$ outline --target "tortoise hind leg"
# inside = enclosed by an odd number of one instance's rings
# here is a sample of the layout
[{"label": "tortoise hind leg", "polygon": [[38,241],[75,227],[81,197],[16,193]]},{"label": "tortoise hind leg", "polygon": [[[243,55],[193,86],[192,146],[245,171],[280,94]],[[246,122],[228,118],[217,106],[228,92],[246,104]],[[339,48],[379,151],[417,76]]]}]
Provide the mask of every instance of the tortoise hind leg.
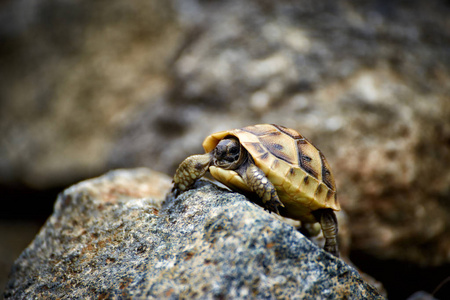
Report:
[{"label": "tortoise hind leg", "polygon": [[337,239],[338,225],[336,215],[332,209],[322,209],[314,212],[314,214],[318,222],[320,223],[325,240],[324,250],[332,254],[337,257],[339,257],[339,252],[338,248]]},{"label": "tortoise hind leg", "polygon": [[176,171],[173,181],[174,185],[172,189],[172,193],[176,196],[183,192],[187,190],[200,178],[205,174],[209,167],[211,162],[211,157],[209,153],[201,155],[194,155],[190,156],[183,161],[179,166]]}]

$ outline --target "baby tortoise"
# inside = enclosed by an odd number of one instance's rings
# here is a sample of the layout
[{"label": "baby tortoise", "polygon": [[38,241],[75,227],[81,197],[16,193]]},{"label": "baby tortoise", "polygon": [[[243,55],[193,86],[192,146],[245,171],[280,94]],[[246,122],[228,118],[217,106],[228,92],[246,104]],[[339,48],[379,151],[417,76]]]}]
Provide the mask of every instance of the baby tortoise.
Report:
[{"label": "baby tortoise", "polygon": [[334,211],[339,211],[340,207],[336,197],[336,191],[334,179],[327,162],[322,153],[300,134],[296,131],[282,126],[265,124],[214,133],[206,138],[202,144],[207,154],[190,156],[183,161],[178,168],[174,177],[174,189],[175,195],[188,189],[209,170],[213,177],[232,189],[245,193],[255,193],[261,200],[265,208],[286,217],[302,221],[302,225],[319,222],[325,238],[325,250],[338,257],[339,253],[336,239],[338,227]]}]

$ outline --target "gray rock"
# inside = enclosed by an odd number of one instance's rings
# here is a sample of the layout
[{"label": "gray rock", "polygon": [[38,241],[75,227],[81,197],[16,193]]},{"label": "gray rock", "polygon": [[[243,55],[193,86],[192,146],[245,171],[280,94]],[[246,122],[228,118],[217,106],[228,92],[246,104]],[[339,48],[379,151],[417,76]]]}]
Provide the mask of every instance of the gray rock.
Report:
[{"label": "gray rock", "polygon": [[5,299],[110,298],[184,299],[201,298],[259,298],[270,299],[287,297],[307,299],[330,298],[383,299],[373,287],[364,282],[356,270],[316,246],[291,226],[285,223],[239,194],[222,189],[204,179],[193,189],[176,198],[168,198],[164,203],[161,196],[170,186],[170,178],[145,169],[112,171],[99,178],[82,182],[66,190],[58,197],[54,212],[35,239],[15,263],[5,294]]}]

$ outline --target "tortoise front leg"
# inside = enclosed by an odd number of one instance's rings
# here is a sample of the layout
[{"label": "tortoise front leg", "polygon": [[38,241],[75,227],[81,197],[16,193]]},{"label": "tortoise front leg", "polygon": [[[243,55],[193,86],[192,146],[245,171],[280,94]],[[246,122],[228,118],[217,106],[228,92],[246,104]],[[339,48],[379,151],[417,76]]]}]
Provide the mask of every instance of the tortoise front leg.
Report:
[{"label": "tortoise front leg", "polygon": [[332,254],[337,257],[339,257],[339,252],[338,248],[337,239],[338,225],[336,215],[332,209],[321,209],[313,212],[318,222],[320,223],[325,240],[324,250]]},{"label": "tortoise front leg", "polygon": [[172,191],[176,196],[183,192],[187,190],[200,178],[205,174],[209,167],[211,162],[211,155],[208,153],[201,155],[194,155],[190,156],[183,161],[179,166],[175,173],[173,181],[174,185]]},{"label": "tortoise front leg", "polygon": [[278,214],[279,214],[278,205],[284,207],[277,194],[276,190],[274,186],[268,179],[262,170],[257,167],[254,163],[248,162],[236,170],[243,179],[247,184],[250,189],[257,194],[262,201],[265,208]]}]

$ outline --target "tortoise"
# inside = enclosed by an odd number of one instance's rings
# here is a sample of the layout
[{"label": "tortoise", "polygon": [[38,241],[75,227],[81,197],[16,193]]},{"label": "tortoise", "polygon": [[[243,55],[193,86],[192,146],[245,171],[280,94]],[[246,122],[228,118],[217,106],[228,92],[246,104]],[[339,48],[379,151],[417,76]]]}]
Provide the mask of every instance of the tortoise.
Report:
[{"label": "tortoise", "polygon": [[301,221],[304,229],[313,223],[319,222],[325,239],[324,249],[339,258],[337,239],[337,219],[334,211],[340,211],[340,206],[337,200],[335,182],[328,163],[323,154],[297,131],[282,126],[271,124],[260,124],[237,129],[223,131],[211,134],[204,140],[203,147],[207,153],[200,155],[193,155],[185,159],[179,166],[175,174],[173,191],[176,195],[191,188],[195,182],[209,170],[213,177],[233,190],[243,193],[255,193],[266,209],[286,217]]}]

